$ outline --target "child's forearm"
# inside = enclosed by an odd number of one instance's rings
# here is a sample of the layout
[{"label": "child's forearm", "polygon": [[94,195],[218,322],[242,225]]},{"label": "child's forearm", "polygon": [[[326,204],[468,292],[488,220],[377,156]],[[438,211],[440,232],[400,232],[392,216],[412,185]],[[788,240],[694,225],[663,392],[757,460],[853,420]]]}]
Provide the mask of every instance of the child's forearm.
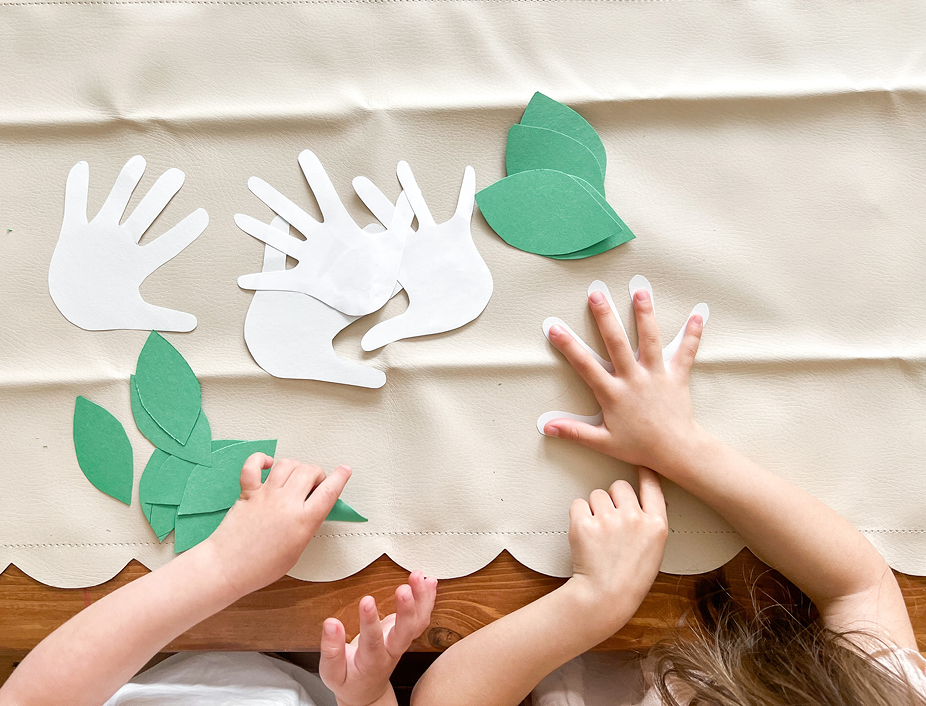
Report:
[{"label": "child's forearm", "polygon": [[415,686],[411,706],[517,706],[547,674],[610,636],[632,617],[638,602],[633,602],[616,620],[587,602],[570,580],[565,585],[530,604],[486,626],[452,646],[437,659]]},{"label": "child's forearm", "polygon": [[[782,573],[812,599],[824,615],[831,605],[850,597],[872,591],[878,600],[870,605],[876,613],[880,605],[904,603],[895,579],[881,555],[853,525],[822,502],[780,477],[768,471],[704,432],[700,432],[691,444],[681,449],[658,471],[704,501],[720,514],[742,535],[750,549],[761,559]],[[888,626],[898,644],[913,639],[908,620],[900,620],[898,625]]]},{"label": "child's forearm", "polygon": [[0,692],[0,704],[32,705],[83,704],[98,706],[105,701],[169,641],[207,617],[227,606],[239,597],[235,589],[229,586],[208,541],[173,560],[163,567],[121,588],[85,609],[41,642],[20,664]]}]

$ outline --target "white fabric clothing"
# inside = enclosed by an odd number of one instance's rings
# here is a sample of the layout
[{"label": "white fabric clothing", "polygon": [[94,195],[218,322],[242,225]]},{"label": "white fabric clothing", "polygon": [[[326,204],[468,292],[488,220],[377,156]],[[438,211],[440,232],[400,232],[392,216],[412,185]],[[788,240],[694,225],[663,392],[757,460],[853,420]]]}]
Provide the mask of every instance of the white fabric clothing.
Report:
[{"label": "white fabric clothing", "polygon": [[[531,695],[532,706],[658,706],[662,703],[655,689],[645,689],[640,656],[634,653],[623,653],[591,652],[579,656],[551,673],[536,686]],[[901,670],[919,692],[926,696],[926,659],[916,651],[908,649],[883,650],[874,654],[875,659],[893,671]]]},{"label": "white fabric clothing", "polygon": [[177,654],[135,677],[112,696],[104,706],[296,706],[336,706],[336,698],[324,685],[318,676],[288,662],[254,652],[202,652]]}]

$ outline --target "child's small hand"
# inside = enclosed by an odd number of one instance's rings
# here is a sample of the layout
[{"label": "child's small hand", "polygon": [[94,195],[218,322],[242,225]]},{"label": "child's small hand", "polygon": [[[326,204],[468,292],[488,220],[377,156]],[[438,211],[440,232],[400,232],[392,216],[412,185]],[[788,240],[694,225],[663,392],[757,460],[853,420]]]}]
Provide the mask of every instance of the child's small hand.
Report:
[{"label": "child's small hand", "polygon": [[241,496],[212,535],[199,546],[213,553],[231,591],[242,596],[263,587],[282,577],[293,567],[331,509],[351,475],[350,467],[340,466],[328,477],[321,468],[286,459],[276,461],[265,482],[261,483],[262,471],[273,465],[273,459],[260,452],[248,457],[241,471]]},{"label": "child's small hand", "polygon": [[360,634],[349,644],[345,644],[345,629],[339,620],[330,617],[324,624],[321,647],[320,675],[325,684],[336,695],[339,706],[365,706],[396,703],[389,678],[400,657],[429,624],[435,601],[437,580],[433,578],[425,578],[419,570],[409,576],[409,583],[398,587],[395,593],[397,612],[380,621],[375,600],[370,596],[364,597],[359,604]]},{"label": "child's small hand", "polygon": [[589,303],[615,369],[613,374],[608,372],[562,327],[554,326],[549,330],[550,339],[591,388],[602,408],[603,425],[595,426],[567,419],[555,419],[546,425],[543,433],[576,442],[635,465],[642,465],[661,472],[664,466],[673,464],[699,432],[700,428],[695,421],[688,385],[690,371],[697,352],[703,326],[700,315],[691,316],[681,346],[671,360],[664,364],[658,328],[650,295],[646,290],[638,290],[634,297],[639,343],[639,361],[635,360],[631,345],[601,292],[590,294]]},{"label": "child's small hand", "polygon": [[639,467],[639,503],[631,485],[623,480],[615,482],[607,492],[599,489],[592,492],[588,502],[577,498],[570,508],[570,529],[569,536],[575,573],[569,582],[582,604],[588,607],[598,627],[603,630],[603,639],[617,630],[631,618],[653,584],[662,561],[668,530],[666,506],[658,474],[647,468]]}]

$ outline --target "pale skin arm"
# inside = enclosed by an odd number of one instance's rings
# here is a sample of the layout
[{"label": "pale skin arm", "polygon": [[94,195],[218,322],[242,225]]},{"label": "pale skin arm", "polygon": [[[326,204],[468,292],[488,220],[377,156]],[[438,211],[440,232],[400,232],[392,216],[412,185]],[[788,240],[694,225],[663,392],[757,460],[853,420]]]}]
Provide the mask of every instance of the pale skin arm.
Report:
[{"label": "pale skin arm", "polygon": [[639,363],[603,295],[593,292],[589,301],[616,372],[609,374],[561,327],[551,329],[551,339],[595,393],[604,413],[604,425],[596,427],[564,419],[550,421],[544,432],[591,447],[625,461],[650,467],[709,504],[743,536],[751,550],[766,563],[780,571],[810,597],[818,608],[826,626],[834,630],[863,629],[901,647],[917,648],[912,628],[898,583],[884,559],[862,534],[836,512],[806,492],[756,464],[708,434],[695,420],[687,383],[698,347],[703,326],[700,315],[690,318],[682,346],[666,367],[662,361],[659,332],[648,292],[637,291],[634,301],[639,337]]},{"label": "pale skin arm", "polygon": [[[256,453],[244,464],[241,477],[242,495],[212,536],[159,569],[123,587],[84,610],[46,638],[22,662],[0,691],[0,706],[48,706],[62,704],[100,706],[171,639],[241,597],[280,578],[292,568],[341,493],[352,471],[343,465],[328,476],[320,468],[280,459],[273,467],[265,483],[261,484],[261,471],[270,467],[274,459]],[[398,615],[387,616],[379,630],[386,633],[391,650],[403,651],[428,623],[437,583],[413,573],[410,584],[397,589]],[[338,687],[377,696],[369,702],[341,702],[343,706],[384,706],[396,703],[388,679],[397,657],[390,652],[387,661],[366,660],[367,669],[345,675]],[[369,596],[361,602],[361,615],[368,633],[379,620]],[[323,635],[323,644],[335,658],[345,662],[342,627],[340,652],[333,644],[337,635]],[[349,658],[379,654],[374,638]]]},{"label": "pale skin arm", "polygon": [[594,490],[588,501],[576,500],[570,509],[570,538],[575,574],[561,587],[521,609],[494,622],[456,643],[440,656],[417,683],[412,698],[412,706],[514,706],[520,703],[537,683],[552,670],[596,645],[620,629],[635,613],[658,573],[668,530],[665,504],[658,476],[647,468],[640,468],[640,501],[627,481],[614,482],[609,491]]}]

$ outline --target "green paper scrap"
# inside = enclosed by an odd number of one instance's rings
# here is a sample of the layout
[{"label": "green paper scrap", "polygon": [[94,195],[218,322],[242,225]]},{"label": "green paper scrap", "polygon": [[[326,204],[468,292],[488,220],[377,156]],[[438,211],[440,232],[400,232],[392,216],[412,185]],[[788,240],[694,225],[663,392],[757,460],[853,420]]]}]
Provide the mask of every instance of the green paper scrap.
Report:
[{"label": "green paper scrap", "polygon": [[136,424],[143,435],[158,448],[172,455],[177,456],[191,462],[206,465],[211,464],[211,431],[209,423],[204,411],[200,411],[193,429],[185,444],[181,444],[162,429],[148,413],[141,401],[137,387],[137,376],[130,376],[130,383],[131,405]]},{"label": "green paper scrap", "polygon": [[149,478],[147,473],[143,474],[142,481],[144,481],[144,492],[142,496],[142,483],[140,482],[140,497],[144,497],[144,501],[154,504],[171,505],[178,506],[181,501],[188,481],[197,465],[175,456],[169,456]]},{"label": "green paper scrap", "polygon": [[73,438],[78,464],[85,476],[97,489],[130,506],[134,476],[132,447],[122,424],[107,410],[82,396],[77,396],[73,419]]},{"label": "green paper scrap", "polygon": [[338,498],[335,503],[332,509],[326,517],[325,521],[358,522],[366,522],[369,520],[357,512],[345,502]]},{"label": "green paper scrap", "polygon": [[[215,452],[216,451],[227,446],[240,443],[243,443],[243,440],[213,440],[211,443],[211,452]],[[211,454],[210,452],[210,464],[211,462]],[[210,465],[208,464],[202,464],[205,465]]]},{"label": "green paper scrap", "polygon": [[577,177],[573,176],[599,204],[608,214],[615,223],[622,229],[613,235],[584,249],[574,252],[555,255],[549,255],[549,257],[560,260],[581,259],[602,253],[635,238],[635,236],[600,193],[589,184]]},{"label": "green paper scrap", "polygon": [[195,546],[210,536],[221,523],[228,511],[227,508],[219,511],[199,514],[177,515],[174,531],[174,552],[179,553],[185,551]]},{"label": "green paper scrap", "polygon": [[[624,231],[621,226],[590,192],[595,190],[590,186],[586,189],[581,180],[559,171],[543,169],[521,172],[505,178],[478,192],[475,199],[490,226],[510,245],[525,251],[543,255],[559,255],[580,251]],[[628,231],[628,239],[634,236]]]},{"label": "green paper scrap", "polygon": [[594,156],[599,164],[602,181],[606,175],[607,158],[604,146],[599,136],[592,126],[580,115],[572,109],[537,91],[526,108],[520,122],[520,125],[545,128],[561,133],[583,144]]},{"label": "green paper scrap", "polygon": [[232,444],[219,449],[212,454],[212,467],[197,465],[189,477],[179,508],[179,515],[190,515],[214,512],[230,508],[239,497],[241,492],[240,481],[241,468],[248,457],[253,453],[260,452],[273,457],[276,447],[276,440],[261,440]]},{"label": "green paper scrap", "polygon": [[[139,499],[144,509],[145,505],[149,505],[154,502],[150,496],[155,492],[158,487],[159,480],[158,476],[161,468],[171,455],[159,449],[155,449],[152,453],[146,465],[139,482]],[[144,513],[148,518],[148,511]]]},{"label": "green paper scrap", "polygon": [[168,505],[152,504],[149,518],[149,522],[159,542],[163,541],[175,527],[175,523],[177,515],[177,507],[173,505]]},{"label": "green paper scrap", "polygon": [[171,437],[181,444],[187,444],[201,411],[201,388],[198,380],[187,362],[179,352],[156,331],[152,331],[138,357],[135,378],[136,387],[141,404],[155,422]]},{"label": "green paper scrap", "polygon": [[604,193],[604,182],[599,163],[593,153],[580,142],[564,134],[544,128],[515,124],[509,130],[506,152],[506,169],[509,176],[518,173],[538,169],[546,169],[555,170],[579,177],[589,183],[602,194]]}]

